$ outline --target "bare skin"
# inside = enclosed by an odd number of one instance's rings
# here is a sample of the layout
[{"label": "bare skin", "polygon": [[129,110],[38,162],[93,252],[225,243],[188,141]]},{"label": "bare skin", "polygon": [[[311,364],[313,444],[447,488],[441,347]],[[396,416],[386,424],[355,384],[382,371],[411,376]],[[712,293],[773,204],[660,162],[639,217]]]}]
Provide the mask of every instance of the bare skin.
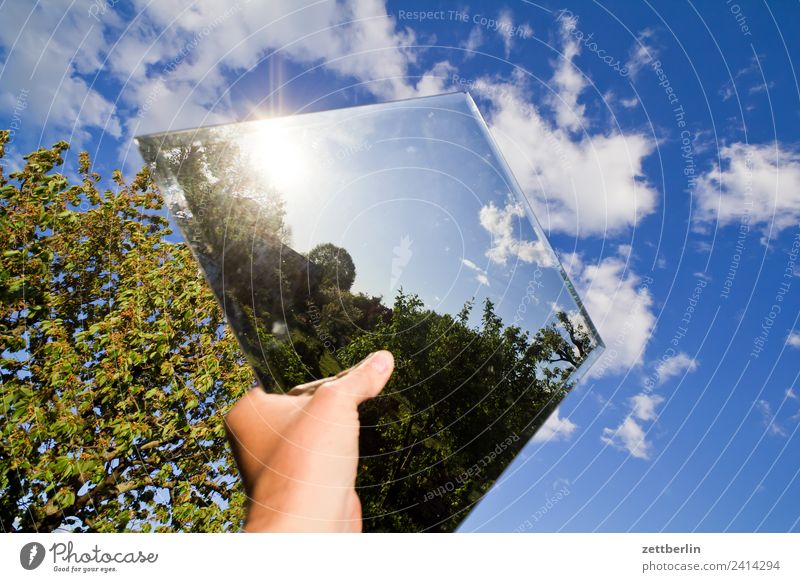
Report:
[{"label": "bare skin", "polygon": [[379,394],[391,375],[395,363],[390,352],[379,350],[345,373],[327,381],[298,386],[288,395],[268,394],[259,388],[251,390],[236,403],[226,417],[228,434],[249,501],[244,530],[251,532],[360,532],[362,528],[360,501],[355,491],[355,485],[359,453],[358,449],[359,421],[357,408],[360,403]]}]

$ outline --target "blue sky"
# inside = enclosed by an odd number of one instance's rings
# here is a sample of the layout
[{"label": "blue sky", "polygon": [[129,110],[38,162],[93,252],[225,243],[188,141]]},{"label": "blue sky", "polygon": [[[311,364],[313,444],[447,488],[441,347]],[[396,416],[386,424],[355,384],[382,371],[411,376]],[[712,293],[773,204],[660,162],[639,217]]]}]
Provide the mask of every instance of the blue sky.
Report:
[{"label": "blue sky", "polygon": [[6,0],[0,7],[0,124],[14,129],[11,155],[67,137],[76,145],[67,166],[74,167],[79,147],[91,151],[101,173],[120,166],[130,173],[141,163],[131,137],[143,133],[469,89],[606,342],[608,350],[468,522],[464,529],[566,531],[783,531],[800,529],[800,308],[800,228],[800,98],[796,70],[800,8],[792,2],[614,3],[456,3],[355,1],[303,3],[282,1],[120,3],[84,0],[46,8],[23,0]]},{"label": "blue sky", "polygon": [[[188,145],[230,139],[245,156],[238,171],[250,177],[250,183],[267,183],[283,202],[289,245],[304,254],[320,244],[332,243],[347,249],[356,264],[355,291],[382,297],[389,306],[400,289],[414,294],[437,312],[458,315],[468,301],[473,301],[472,324],[480,325],[484,298],[492,299],[497,314],[508,324],[515,324],[533,334],[554,321],[559,309],[580,318],[579,307],[565,283],[557,261],[530,212],[530,208],[494,148],[483,120],[479,117],[474,102],[465,92],[453,92],[438,96],[261,121],[209,129],[200,134],[194,131],[183,133]],[[175,211],[188,209],[183,191],[167,204]],[[258,198],[262,194],[245,190],[234,194]]]}]

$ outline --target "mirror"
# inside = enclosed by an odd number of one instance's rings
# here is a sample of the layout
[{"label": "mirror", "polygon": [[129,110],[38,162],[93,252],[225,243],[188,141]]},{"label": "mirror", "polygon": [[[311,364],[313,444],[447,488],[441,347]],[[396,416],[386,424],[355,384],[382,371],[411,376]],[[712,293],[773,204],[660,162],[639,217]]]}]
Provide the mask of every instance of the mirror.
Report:
[{"label": "mirror", "polygon": [[357,490],[362,500],[364,531],[453,531],[558,405],[603,346],[469,94],[452,94],[140,137],[137,142],[166,199],[170,211],[202,267],[248,359],[265,390],[282,393],[301,383],[337,374],[379,348],[393,351],[396,371],[381,396],[361,406],[360,464]]}]

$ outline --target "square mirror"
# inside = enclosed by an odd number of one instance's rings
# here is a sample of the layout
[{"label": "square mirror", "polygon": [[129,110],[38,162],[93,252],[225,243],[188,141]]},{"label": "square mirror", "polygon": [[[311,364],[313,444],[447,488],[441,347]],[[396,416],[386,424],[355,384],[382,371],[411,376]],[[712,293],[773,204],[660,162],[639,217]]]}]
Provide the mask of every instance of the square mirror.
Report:
[{"label": "square mirror", "polygon": [[601,341],[471,97],[465,92],[138,137],[137,142],[167,202],[168,208],[198,260],[264,390],[283,394],[298,384],[335,375],[379,348],[393,351],[397,369],[381,395],[361,406],[360,460],[357,490],[362,502],[364,531],[452,531],[484,496],[518,452],[540,428],[600,351]]}]

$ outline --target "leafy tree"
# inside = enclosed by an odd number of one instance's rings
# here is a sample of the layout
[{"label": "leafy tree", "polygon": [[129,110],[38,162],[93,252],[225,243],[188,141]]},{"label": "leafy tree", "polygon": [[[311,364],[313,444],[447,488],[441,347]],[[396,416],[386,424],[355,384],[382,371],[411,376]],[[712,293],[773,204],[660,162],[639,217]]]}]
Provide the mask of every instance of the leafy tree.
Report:
[{"label": "leafy tree", "polygon": [[349,291],[354,283],[356,275],[356,269],[351,256],[348,251],[331,243],[323,243],[315,247],[309,252],[308,257],[311,262],[322,268],[322,285],[333,287],[341,292]]},{"label": "leafy tree", "polygon": [[[83,531],[158,530],[210,531],[237,527],[243,515],[243,497],[233,461],[226,448],[222,414],[254,381],[235,340],[224,326],[221,312],[186,245],[165,242],[168,230],[160,196],[144,169],[128,185],[116,171],[113,190],[100,191],[87,154],[80,154],[80,184],[72,184],[58,169],[68,145],[61,141],[50,150],[40,149],[27,156],[25,168],[6,177],[0,165],[0,433],[0,521],[3,531],[49,531],[62,527]],[[0,132],[0,159],[9,134]]]},{"label": "leafy tree", "polygon": [[397,361],[396,371],[380,397],[361,405],[361,464],[357,486],[362,499],[365,531],[452,531],[476,502],[485,494],[507,465],[556,408],[571,387],[569,377],[595,345],[587,330],[563,312],[558,313],[554,322],[532,336],[515,326],[504,327],[491,301],[485,300],[480,327],[474,328],[466,324],[473,306],[468,302],[457,318],[425,309],[419,297],[402,293],[396,297],[389,322],[378,324],[371,333],[357,336],[338,354],[345,363],[356,362],[376,349],[391,349]]}]

